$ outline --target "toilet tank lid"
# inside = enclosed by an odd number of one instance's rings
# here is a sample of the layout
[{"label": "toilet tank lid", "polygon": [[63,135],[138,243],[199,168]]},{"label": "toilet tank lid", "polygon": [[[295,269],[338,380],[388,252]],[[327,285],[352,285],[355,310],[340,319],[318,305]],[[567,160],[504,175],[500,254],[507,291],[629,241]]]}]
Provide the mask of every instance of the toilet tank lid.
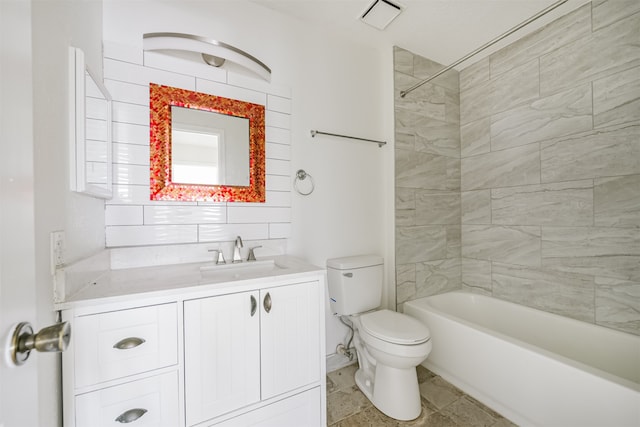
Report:
[{"label": "toilet tank lid", "polygon": [[355,256],[327,259],[327,267],[340,270],[344,270],[357,268],[361,268],[379,265],[382,265],[384,262],[383,258],[377,255],[358,255],[360,256]]}]

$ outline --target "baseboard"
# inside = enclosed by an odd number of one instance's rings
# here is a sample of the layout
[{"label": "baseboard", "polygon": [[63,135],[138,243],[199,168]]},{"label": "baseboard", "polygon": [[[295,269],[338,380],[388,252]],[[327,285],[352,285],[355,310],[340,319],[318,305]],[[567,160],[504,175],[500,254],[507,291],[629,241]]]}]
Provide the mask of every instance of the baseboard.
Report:
[{"label": "baseboard", "polygon": [[357,361],[355,357],[351,360],[346,356],[335,353],[326,356],[326,360],[327,372],[332,372],[334,371],[350,365],[356,363]]}]

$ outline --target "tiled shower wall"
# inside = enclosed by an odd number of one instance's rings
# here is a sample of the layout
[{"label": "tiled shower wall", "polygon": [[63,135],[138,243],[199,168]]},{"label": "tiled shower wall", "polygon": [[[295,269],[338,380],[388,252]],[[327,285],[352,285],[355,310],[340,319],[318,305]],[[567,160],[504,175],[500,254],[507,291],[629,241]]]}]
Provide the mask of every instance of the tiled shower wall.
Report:
[{"label": "tiled shower wall", "polygon": [[585,5],[543,28],[463,70],[460,74],[462,259],[462,280],[465,287],[524,305],[640,335],[640,1],[599,0]]},{"label": "tiled shower wall", "polygon": [[[460,169],[461,267],[462,287],[543,310],[640,335],[640,1],[600,0],[587,4],[460,72]],[[454,274],[426,275],[419,279],[418,271],[434,271],[433,267],[456,263],[456,259],[424,262],[416,257],[433,253],[434,241],[446,248],[445,231],[436,232],[435,223],[446,222],[450,228],[455,223],[454,202],[449,210],[443,210],[438,203],[428,202],[427,232],[418,232],[414,212],[418,212],[418,189],[435,181],[427,174],[437,172],[422,153],[412,153],[402,131],[409,118],[432,110],[429,101],[414,101],[413,105],[396,97],[396,199],[397,293],[399,302],[456,287]],[[411,80],[402,74],[405,52],[396,56],[396,79]],[[441,180],[449,176],[449,170],[441,170]],[[440,279],[431,287],[427,279]],[[449,197],[455,201],[454,186]],[[410,94],[412,100],[424,99]]]},{"label": "tiled shower wall", "polygon": [[460,129],[458,72],[453,70],[422,86],[403,99],[400,92],[441,69],[441,65],[402,49],[394,48],[395,122],[395,194],[396,213],[395,234],[397,301],[400,309],[404,301],[461,288],[461,236],[460,232],[461,210],[460,185]]},{"label": "tiled shower wall", "polygon": [[[291,98],[289,89],[274,86],[260,80],[233,74],[204,65],[176,60],[159,54],[143,53],[142,49],[105,42],[104,75],[106,85],[113,97],[114,121],[113,127],[114,179],[114,198],[106,202],[106,243],[108,247],[137,246],[229,241],[240,235],[246,240],[287,239],[290,234],[291,211],[290,178],[290,128]],[[149,201],[149,90],[147,85],[151,82],[266,105],[266,203],[217,203]]]}]

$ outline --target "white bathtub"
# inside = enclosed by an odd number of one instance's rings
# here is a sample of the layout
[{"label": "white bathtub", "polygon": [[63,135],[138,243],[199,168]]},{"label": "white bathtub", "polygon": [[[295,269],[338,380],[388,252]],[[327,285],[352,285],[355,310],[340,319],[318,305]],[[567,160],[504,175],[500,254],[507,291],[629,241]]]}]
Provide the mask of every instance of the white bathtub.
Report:
[{"label": "white bathtub", "polygon": [[605,427],[640,426],[640,337],[533,309],[493,298],[465,292],[453,292],[404,303],[404,312],[424,322],[431,331],[433,350],[422,365],[519,425],[554,427],[584,426]]}]

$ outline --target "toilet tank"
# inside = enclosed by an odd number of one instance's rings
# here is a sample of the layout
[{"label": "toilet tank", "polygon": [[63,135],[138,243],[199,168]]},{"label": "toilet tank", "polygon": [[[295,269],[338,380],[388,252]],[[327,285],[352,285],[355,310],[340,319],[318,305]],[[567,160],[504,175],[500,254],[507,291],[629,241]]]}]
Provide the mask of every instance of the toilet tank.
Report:
[{"label": "toilet tank", "polygon": [[383,258],[376,255],[361,255],[348,257],[327,259],[328,278],[327,276],[331,310],[334,314],[349,315],[365,312],[379,307],[381,303],[383,279]]}]

